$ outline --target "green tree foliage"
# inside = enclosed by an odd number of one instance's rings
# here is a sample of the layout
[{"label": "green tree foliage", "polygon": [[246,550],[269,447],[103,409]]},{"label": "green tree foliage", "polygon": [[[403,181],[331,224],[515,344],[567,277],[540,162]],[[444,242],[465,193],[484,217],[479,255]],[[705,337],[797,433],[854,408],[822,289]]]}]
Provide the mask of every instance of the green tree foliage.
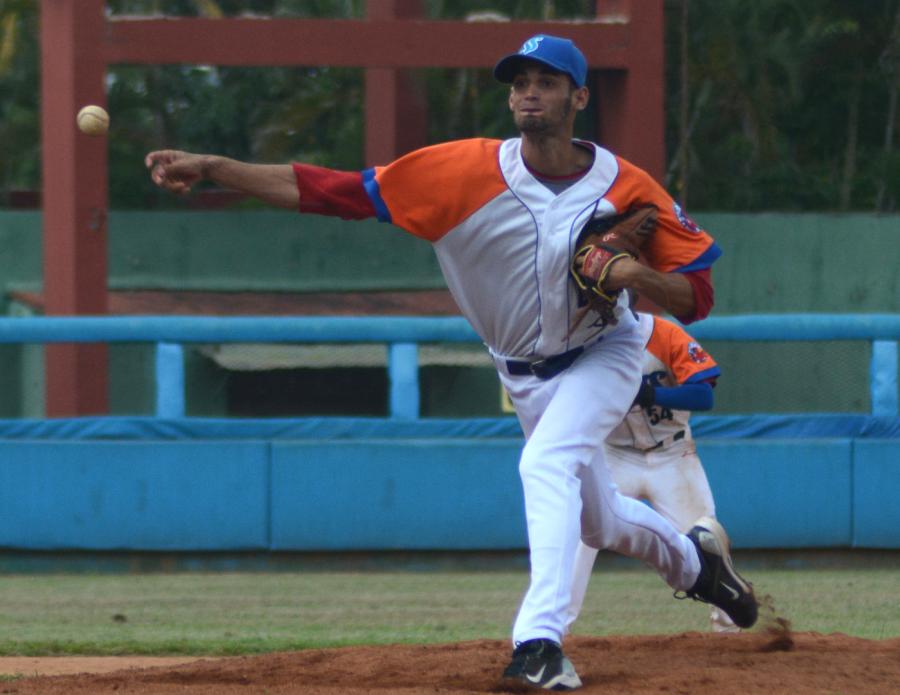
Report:
[{"label": "green tree foliage", "polygon": [[[898,83],[900,79],[900,0],[665,0],[667,55],[667,145],[670,163],[666,187],[694,210],[895,210],[900,196],[900,154],[896,145]],[[348,169],[363,167],[363,72],[357,68],[239,68],[216,66],[113,66],[108,75],[108,105],[113,116],[109,140],[111,205],[121,209],[191,204],[161,194],[148,183],[141,159],[149,149],[172,147],[217,152],[247,160],[273,162],[298,160]],[[0,13],[0,206],[14,188],[40,188],[38,0],[3,0]],[[476,135],[507,137],[514,133],[505,103],[506,88],[493,80],[489,70],[428,69],[422,75],[427,92],[430,142]],[[365,18],[365,0],[108,0],[110,15],[242,16]],[[575,19],[593,17],[595,0],[428,0],[422,4],[426,18],[461,19],[484,13],[507,19]],[[687,55],[681,53],[682,12],[686,9]],[[591,137],[591,114],[581,120],[579,135]],[[682,67],[688,71],[687,89],[682,91]]]},{"label": "green tree foliage", "polygon": [[34,8],[34,0],[4,0],[0,5],[0,205],[3,201],[3,193],[17,188],[36,189],[40,176],[40,121],[38,115],[38,96],[35,87],[39,82],[38,18]]},{"label": "green tree foliage", "polygon": [[[675,144],[676,112],[680,86],[674,73],[681,59],[672,33],[683,2],[689,2],[688,70],[690,75],[690,134],[688,146],[691,209],[733,210],[876,210],[875,194],[881,184],[887,189],[877,209],[895,209],[900,188],[895,155],[885,149],[884,131],[898,116],[889,109],[891,89],[896,90],[898,38],[897,21],[900,4],[895,0],[678,0],[668,3],[670,126],[669,144]],[[675,193],[685,183],[668,181]]]},{"label": "green tree foliage", "polygon": [[214,152],[239,159],[263,162],[298,160],[349,169],[362,167],[362,88],[358,70],[327,68],[298,69],[280,68],[238,68],[203,66],[118,67],[110,71],[108,102],[113,116],[109,140],[110,169],[117,174],[110,177],[110,195],[114,205],[122,207],[144,207],[174,202],[150,186],[142,163],[144,154],[152,149],[175,148]]}]

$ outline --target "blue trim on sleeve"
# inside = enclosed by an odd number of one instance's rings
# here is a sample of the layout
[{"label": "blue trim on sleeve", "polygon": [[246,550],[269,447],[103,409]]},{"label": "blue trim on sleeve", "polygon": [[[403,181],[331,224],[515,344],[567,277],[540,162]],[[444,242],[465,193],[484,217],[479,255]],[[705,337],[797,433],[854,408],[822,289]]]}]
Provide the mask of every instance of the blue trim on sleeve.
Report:
[{"label": "blue trim on sleeve", "polygon": [[380,193],[380,188],[375,176],[375,171],[373,167],[362,171],[363,186],[375,209],[377,218],[381,222],[391,223],[392,221],[390,213]]},{"label": "blue trim on sleeve", "polygon": [[676,272],[688,272],[705,269],[711,267],[714,262],[722,255],[722,249],[713,241],[706,251],[689,264],[675,269]]},{"label": "blue trim on sleeve", "polygon": [[703,411],[712,409],[714,399],[712,386],[707,382],[686,384],[676,387],[655,387],[654,392],[655,403],[664,407],[690,411]]},{"label": "blue trim on sleeve", "polygon": [[689,377],[684,383],[698,383],[717,378],[721,375],[720,367],[716,366],[696,373]]}]

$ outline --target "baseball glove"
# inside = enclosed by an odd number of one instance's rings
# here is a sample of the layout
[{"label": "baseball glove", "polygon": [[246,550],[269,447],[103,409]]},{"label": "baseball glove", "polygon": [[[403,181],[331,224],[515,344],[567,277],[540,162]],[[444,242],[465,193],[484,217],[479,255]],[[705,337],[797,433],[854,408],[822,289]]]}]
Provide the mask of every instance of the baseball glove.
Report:
[{"label": "baseball glove", "polygon": [[589,311],[596,312],[603,324],[615,324],[617,320],[614,311],[622,289],[610,290],[605,288],[604,283],[613,264],[623,258],[638,259],[642,248],[649,242],[656,230],[658,209],[652,205],[644,205],[611,217],[591,219],[580,232],[570,268],[570,273],[578,289],[579,310],[569,331],[569,336],[578,327]]}]

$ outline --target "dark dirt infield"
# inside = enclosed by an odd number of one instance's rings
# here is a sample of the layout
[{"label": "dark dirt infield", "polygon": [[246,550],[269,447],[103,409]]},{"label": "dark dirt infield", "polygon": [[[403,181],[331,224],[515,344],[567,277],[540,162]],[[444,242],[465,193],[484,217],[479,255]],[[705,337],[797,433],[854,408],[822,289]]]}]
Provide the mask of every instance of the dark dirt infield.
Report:
[{"label": "dark dirt infield", "polygon": [[[585,683],[581,693],[639,693],[743,695],[749,693],[880,695],[896,691],[900,682],[900,638],[876,641],[835,634],[802,633],[770,634],[763,632],[722,635],[695,632],[664,636],[574,637],[566,641],[566,650]],[[101,693],[175,693],[231,695],[250,694],[359,695],[363,693],[395,693],[404,695],[523,692],[500,682],[499,675],[509,659],[510,647],[505,641],[482,640],[439,645],[403,645],[336,648],[229,658],[201,659],[186,664],[136,668],[149,662],[139,657],[121,657],[121,670],[104,673],[27,677],[0,683],[0,693],[39,693],[47,695]]]}]

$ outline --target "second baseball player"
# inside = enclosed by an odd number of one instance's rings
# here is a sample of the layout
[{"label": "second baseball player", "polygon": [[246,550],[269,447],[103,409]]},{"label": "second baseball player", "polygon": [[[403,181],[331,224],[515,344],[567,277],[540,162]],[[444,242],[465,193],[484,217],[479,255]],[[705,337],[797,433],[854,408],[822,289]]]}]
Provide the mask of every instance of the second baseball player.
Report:
[{"label": "second baseball player", "polygon": [[[715,360],[680,326],[661,317],[641,313],[639,317],[639,328],[646,340],[642,369],[642,383],[634,404],[620,425],[613,429],[606,441],[606,463],[621,494],[648,502],[677,529],[686,532],[697,518],[704,516],[715,517],[714,499],[703,467],[698,456],[689,423],[691,412],[709,410],[713,405],[713,389],[721,371]],[[567,626],[570,630],[582,608],[598,550],[580,542],[577,553]],[[710,625],[714,632],[740,632],[738,628],[722,610],[710,606]]]}]

